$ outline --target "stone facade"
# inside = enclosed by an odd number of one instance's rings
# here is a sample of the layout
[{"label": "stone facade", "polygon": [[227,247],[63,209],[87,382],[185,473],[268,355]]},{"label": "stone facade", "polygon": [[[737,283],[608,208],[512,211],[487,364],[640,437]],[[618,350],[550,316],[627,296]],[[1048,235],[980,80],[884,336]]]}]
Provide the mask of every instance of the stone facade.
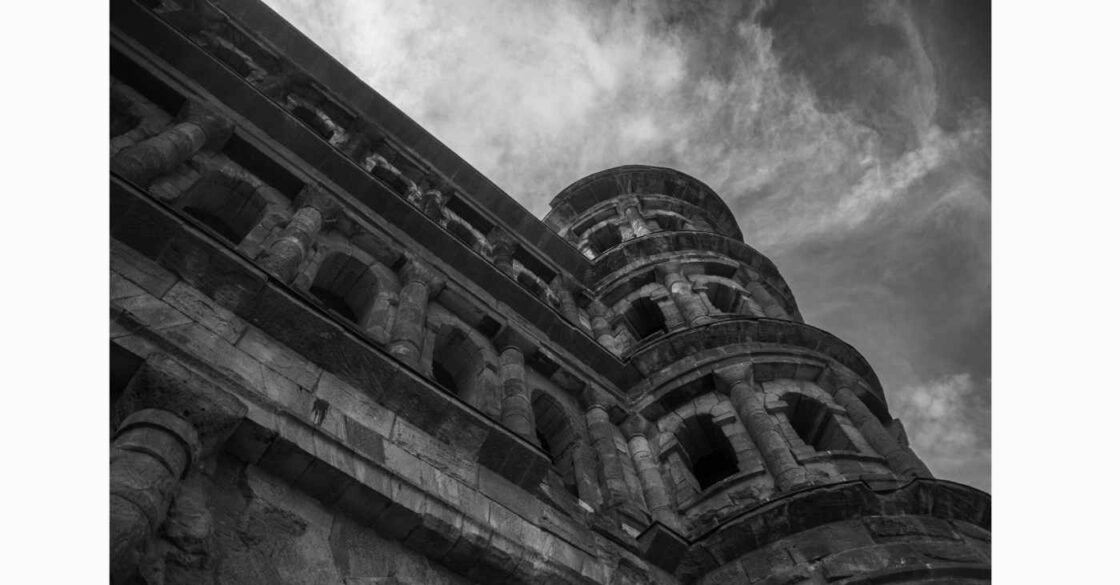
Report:
[{"label": "stone facade", "polygon": [[935,479],[910,449],[873,370],[852,346],[802,321],[794,296],[771,261],[746,244],[727,205],[703,183],[675,170],[636,166],[606,170],[576,182],[557,195],[542,223],[257,0],[122,0],[111,4],[111,340],[111,567],[113,583],[608,584],[982,583],[990,580],[990,497],[974,488]]}]

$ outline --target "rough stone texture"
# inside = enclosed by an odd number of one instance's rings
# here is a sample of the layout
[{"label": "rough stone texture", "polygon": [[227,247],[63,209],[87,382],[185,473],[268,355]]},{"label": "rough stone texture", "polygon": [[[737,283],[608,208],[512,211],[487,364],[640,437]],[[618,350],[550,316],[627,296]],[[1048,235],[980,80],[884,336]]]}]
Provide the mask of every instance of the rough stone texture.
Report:
[{"label": "rough stone texture", "polygon": [[[842,340],[803,322],[792,292],[771,261],[745,243],[729,209],[709,187],[675,170],[631,165],[596,173],[564,189],[542,223],[257,0],[206,0],[189,3],[114,2],[112,12],[110,234],[111,407],[112,449],[112,579],[120,583],[570,584],[987,582],[990,559],[990,497],[976,490],[931,478],[885,405],[884,390],[867,361]],[[207,195],[214,169],[268,196],[267,210],[251,217],[235,206],[215,206],[238,217],[190,215],[183,201]],[[359,270],[327,270],[335,253],[358,259]],[[223,229],[236,219],[246,237],[235,243]]]}]

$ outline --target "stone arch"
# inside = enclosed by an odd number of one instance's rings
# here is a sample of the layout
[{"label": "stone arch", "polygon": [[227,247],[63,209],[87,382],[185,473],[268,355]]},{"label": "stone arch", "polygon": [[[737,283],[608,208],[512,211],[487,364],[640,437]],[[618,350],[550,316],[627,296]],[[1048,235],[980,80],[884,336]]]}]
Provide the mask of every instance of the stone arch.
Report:
[{"label": "stone arch", "polygon": [[645,339],[669,331],[668,321],[660,303],[654,300],[654,297],[668,297],[664,287],[659,283],[653,283],[644,286],[630,294],[615,305],[614,312],[619,315],[632,334],[633,338],[639,343]]},{"label": "stone arch", "polygon": [[655,222],[661,231],[689,231],[695,228],[688,219],[678,213],[662,210],[651,210],[647,212],[646,217]]},{"label": "stone arch", "polygon": [[622,242],[622,233],[620,228],[612,219],[600,223],[588,230],[583,239],[587,244],[588,248],[594,256],[598,256]]},{"label": "stone arch", "polygon": [[546,392],[535,388],[530,395],[537,437],[541,446],[550,456],[554,469],[563,488],[575,497],[579,497],[575,466],[575,449],[578,436],[570,416],[559,401]]},{"label": "stone arch", "polygon": [[206,173],[179,197],[176,205],[186,214],[199,221],[233,244],[238,244],[258,225],[265,213],[268,202],[250,183],[216,171]]},{"label": "stone arch", "polygon": [[684,502],[720,481],[753,467],[752,445],[729,400],[721,394],[709,393],[691,400],[658,420],[658,445],[662,460],[666,462],[678,503]]},{"label": "stone arch", "polygon": [[321,235],[316,245],[315,254],[296,283],[297,287],[307,290],[328,308],[362,328],[378,343],[387,343],[395,312],[400,286],[398,277],[392,270],[377,261],[368,253],[350,244],[348,240],[336,232]]},{"label": "stone arch", "polygon": [[429,306],[426,326],[432,331],[429,370],[432,379],[441,386],[473,406],[491,414],[498,413],[497,378],[498,358],[489,342],[483,335],[460,320],[444,308],[434,303]]},{"label": "stone arch", "polygon": [[842,425],[829,407],[821,401],[802,392],[786,392],[780,397],[787,407],[787,420],[794,431],[804,444],[818,451],[858,451],[857,447],[847,435]]}]

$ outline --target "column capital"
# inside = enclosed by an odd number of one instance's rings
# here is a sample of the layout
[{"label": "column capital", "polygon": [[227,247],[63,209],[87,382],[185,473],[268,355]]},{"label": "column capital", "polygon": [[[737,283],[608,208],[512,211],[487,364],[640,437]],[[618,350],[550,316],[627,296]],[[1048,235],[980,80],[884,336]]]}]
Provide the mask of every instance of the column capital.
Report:
[{"label": "column capital", "polygon": [[[150,409],[163,410],[182,418],[196,430],[199,447],[198,455],[204,457],[217,451],[245,416],[247,408],[240,400],[176,359],[161,353],[152,353],[131,380],[128,386],[117,402],[113,416],[114,422],[129,423],[133,414]],[[137,420],[149,421],[150,417]],[[169,430],[177,432],[173,425]]]},{"label": "column capital", "polygon": [[679,277],[684,278],[681,272],[681,266],[679,262],[673,261],[662,263],[656,266],[655,270],[663,279],[668,280],[670,277],[675,275]]},{"label": "column capital", "polygon": [[632,414],[623,421],[620,428],[628,440],[638,436],[646,437],[646,433],[651,423],[639,414]]},{"label": "column capital", "polygon": [[425,285],[429,291],[429,297],[434,296],[442,289],[446,282],[445,278],[431,266],[416,257],[410,257],[401,270],[401,279],[405,284],[412,283],[420,283]]},{"label": "column capital", "polygon": [[177,115],[182,122],[196,124],[202,129],[206,137],[204,147],[215,150],[219,149],[232,134],[233,126],[230,121],[216,112],[212,107],[197,100],[190,100],[183,107]]},{"label": "column capital", "polygon": [[114,440],[131,430],[140,427],[153,427],[165,431],[179,440],[188,454],[188,458],[183,474],[190,468],[191,464],[199,459],[201,452],[201,445],[198,432],[190,422],[164,409],[149,408],[139,410],[132,413],[122,422],[114,434]]},{"label": "column capital", "polygon": [[729,388],[740,383],[745,382],[753,385],[754,381],[752,364],[749,361],[736,363],[714,370],[714,374],[718,380]]},{"label": "column capital", "polygon": [[297,196],[295,203],[298,208],[305,207],[313,208],[321,214],[324,224],[337,219],[341,216],[342,208],[336,198],[320,185],[313,183],[305,184]]}]

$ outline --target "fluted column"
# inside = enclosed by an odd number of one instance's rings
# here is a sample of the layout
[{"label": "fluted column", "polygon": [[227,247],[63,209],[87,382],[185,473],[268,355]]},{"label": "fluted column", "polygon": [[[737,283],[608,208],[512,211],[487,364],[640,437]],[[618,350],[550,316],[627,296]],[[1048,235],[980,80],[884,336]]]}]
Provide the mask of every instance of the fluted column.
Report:
[{"label": "fluted column", "polygon": [[613,430],[613,425],[610,421],[606,408],[598,398],[595,392],[588,390],[585,394],[587,405],[585,413],[592,445],[598,455],[603,467],[603,474],[606,491],[604,498],[607,505],[612,506],[629,501],[629,493],[625,478],[623,465],[618,457]]},{"label": "fluted column", "polygon": [[807,484],[808,478],[806,471],[796,460],[789,445],[782,436],[775,420],[766,410],[763,392],[754,387],[749,366],[739,365],[715,372],[719,377],[730,386],[730,400],[752,439],[759,449],[765,464],[780,490],[789,490]]},{"label": "fluted column", "polygon": [[260,256],[259,265],[285,282],[291,282],[297,274],[301,265],[307,257],[324,224],[333,219],[340,213],[340,207],[333,197],[321,188],[313,185],[306,185],[296,200],[297,210],[279,235]]},{"label": "fluted column", "polygon": [[143,546],[162,524],[175,491],[192,462],[197,459],[201,447],[196,429],[188,421],[166,410],[144,408],[126,418],[119,428],[111,446],[110,457],[110,546],[111,577],[113,582],[122,582],[136,566]]},{"label": "fluted column", "polygon": [[856,395],[848,387],[840,387],[833,395],[834,399],[846,412],[859,431],[875,451],[884,457],[892,470],[905,477],[918,477],[931,478],[932,474],[922,461],[911,451],[898,443],[883,427],[878,419]]},{"label": "fluted column", "polygon": [[502,391],[501,410],[501,418],[502,424],[512,431],[535,445],[539,445],[535,430],[534,418],[527,385],[525,378],[524,356],[520,349],[514,346],[508,346],[500,353],[500,374]]},{"label": "fluted column", "polygon": [[658,265],[658,271],[662,274],[664,284],[686,324],[690,326],[699,325],[709,321],[708,312],[700,295],[693,290],[691,283],[680,271],[679,263],[674,262]]},{"label": "fluted column", "polygon": [[415,367],[419,365],[423,343],[423,337],[429,297],[438,293],[444,283],[443,279],[436,274],[434,270],[416,259],[410,259],[403,269],[401,279],[404,284],[400,291],[397,313],[391,329],[388,352],[409,365]]},{"label": "fluted column", "polygon": [[650,513],[654,519],[673,529],[678,529],[678,520],[673,510],[671,500],[657,461],[653,454],[645,433],[649,423],[638,415],[633,415],[623,423],[622,429],[627,437],[629,448],[646,501]]},{"label": "fluted column", "polygon": [[204,148],[219,149],[233,131],[231,123],[200,103],[191,101],[186,105],[180,115],[182,121],[159,134],[121,151],[111,158],[111,169],[120,175],[142,186],[147,186],[156,178],[173,170]]}]

